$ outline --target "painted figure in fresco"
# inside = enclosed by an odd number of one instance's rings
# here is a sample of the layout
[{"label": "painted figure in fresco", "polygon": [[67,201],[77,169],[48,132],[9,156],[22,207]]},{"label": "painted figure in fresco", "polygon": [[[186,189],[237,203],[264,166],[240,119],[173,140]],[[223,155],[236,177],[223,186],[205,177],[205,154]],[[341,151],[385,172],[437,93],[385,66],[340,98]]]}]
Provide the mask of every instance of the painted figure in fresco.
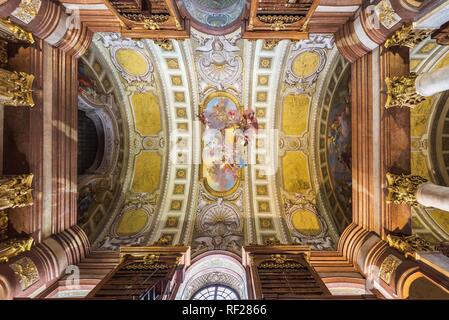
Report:
[{"label": "painted figure in fresco", "polygon": [[351,132],[351,116],[350,85],[348,80],[346,81],[342,80],[337,89],[331,105],[328,121],[328,128],[327,141],[329,168],[330,174],[332,178],[337,197],[342,207],[349,213],[351,209],[352,187],[352,173],[351,169],[352,155]]}]

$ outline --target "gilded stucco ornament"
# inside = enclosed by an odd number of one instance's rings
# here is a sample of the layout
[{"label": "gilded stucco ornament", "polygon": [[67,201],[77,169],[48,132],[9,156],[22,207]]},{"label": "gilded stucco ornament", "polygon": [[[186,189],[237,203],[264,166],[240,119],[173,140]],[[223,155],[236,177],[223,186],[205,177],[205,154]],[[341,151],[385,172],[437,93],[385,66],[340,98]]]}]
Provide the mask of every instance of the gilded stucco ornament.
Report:
[{"label": "gilded stucco ornament", "polygon": [[392,6],[390,1],[388,0],[382,0],[376,5],[375,10],[375,11],[380,22],[385,28],[389,29],[391,28],[398,23],[401,19],[401,18],[395,11]]},{"label": "gilded stucco ornament", "polygon": [[0,68],[0,105],[9,106],[24,106],[33,107],[34,103],[32,93],[32,89],[34,78],[34,76],[24,72],[8,71]]},{"label": "gilded stucco ornament", "polygon": [[382,263],[379,272],[379,276],[385,283],[390,284],[393,275],[398,267],[402,262],[400,259],[393,255],[388,255]]},{"label": "gilded stucco ornament", "polygon": [[416,259],[419,252],[428,251],[435,251],[434,247],[429,244],[428,242],[421,238],[417,235],[403,236],[396,236],[389,234],[385,239],[390,247],[395,249],[399,251],[404,254],[406,258],[411,257]]},{"label": "gilded stucco ornament", "polygon": [[0,211],[0,241],[6,239],[7,237],[8,223],[9,219],[6,211]]},{"label": "gilded stucco ornament", "polygon": [[160,25],[164,23],[168,20],[170,16],[169,15],[165,15],[159,14],[161,15],[151,15],[150,17],[146,18],[143,20],[144,26],[146,29],[154,31],[154,30],[158,30],[160,29]]},{"label": "gilded stucco ornament", "polygon": [[401,29],[397,30],[384,44],[385,48],[388,48],[396,46],[404,46],[412,49],[413,48],[422,41],[430,36],[432,30],[413,29],[413,24],[402,25]]},{"label": "gilded stucco ornament", "polygon": [[268,246],[279,245],[281,244],[280,240],[275,236],[270,236],[265,239],[264,244]]},{"label": "gilded stucco ornament", "polygon": [[173,240],[173,236],[171,235],[165,234],[167,235],[163,235],[153,244],[156,246],[167,246],[171,245]]},{"label": "gilded stucco ornament", "polygon": [[266,260],[259,264],[258,268],[265,269],[302,269],[306,268],[304,265],[299,262],[289,258],[288,259],[286,255],[277,254],[273,254],[270,259]]},{"label": "gilded stucco ornament", "polygon": [[413,206],[417,206],[418,204],[416,197],[416,193],[419,186],[427,181],[427,179],[414,175],[397,175],[390,173],[386,173],[387,185],[387,202],[397,204],[408,204]]},{"label": "gilded stucco ornament", "polygon": [[173,51],[174,49],[172,41],[167,39],[162,39],[164,40],[154,40],[154,43],[160,47],[165,51]]},{"label": "gilded stucco ornament", "polygon": [[412,73],[408,76],[402,76],[386,77],[385,80],[387,91],[387,98],[385,108],[400,107],[407,107],[412,108],[416,106],[425,100],[425,97],[419,95],[416,91],[415,83],[417,76],[415,73]]},{"label": "gilded stucco ornament", "polygon": [[17,41],[24,42],[30,44],[34,44],[34,39],[32,33],[26,31],[22,28],[12,23],[9,18],[5,19],[0,19],[0,38],[3,38],[8,41],[15,42],[19,42]]},{"label": "gilded stucco ornament", "polygon": [[14,263],[8,266],[13,270],[21,285],[22,291],[26,290],[28,288],[35,283],[40,279],[38,270],[36,266],[32,260],[27,257],[25,257],[18,260]]},{"label": "gilded stucco ornament", "polygon": [[0,263],[7,263],[11,258],[16,256],[24,252],[30,251],[34,241],[30,236],[29,238],[25,238],[21,239],[13,238],[0,243]]},{"label": "gilded stucco ornament", "polygon": [[9,208],[16,208],[21,207],[28,206],[33,204],[32,190],[31,186],[33,178],[33,174],[23,174],[25,175],[10,176],[6,176],[0,177],[0,211]]},{"label": "gilded stucco ornament", "polygon": [[272,50],[279,44],[280,40],[265,40],[263,44],[263,49],[266,50]]},{"label": "gilded stucco ornament", "polygon": [[14,17],[26,24],[29,24],[37,15],[41,6],[41,0],[21,0],[21,1],[19,5],[10,15]]}]

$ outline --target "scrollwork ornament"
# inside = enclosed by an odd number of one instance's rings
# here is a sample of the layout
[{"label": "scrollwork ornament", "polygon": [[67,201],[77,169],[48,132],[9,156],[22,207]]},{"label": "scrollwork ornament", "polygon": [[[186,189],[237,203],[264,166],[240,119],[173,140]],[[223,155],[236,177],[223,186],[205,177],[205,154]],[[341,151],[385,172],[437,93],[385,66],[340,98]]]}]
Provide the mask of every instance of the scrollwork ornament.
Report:
[{"label": "scrollwork ornament", "polygon": [[304,265],[299,262],[289,258],[288,259],[286,255],[277,254],[273,254],[270,259],[263,261],[258,267],[258,268],[265,269],[304,269],[305,267]]}]

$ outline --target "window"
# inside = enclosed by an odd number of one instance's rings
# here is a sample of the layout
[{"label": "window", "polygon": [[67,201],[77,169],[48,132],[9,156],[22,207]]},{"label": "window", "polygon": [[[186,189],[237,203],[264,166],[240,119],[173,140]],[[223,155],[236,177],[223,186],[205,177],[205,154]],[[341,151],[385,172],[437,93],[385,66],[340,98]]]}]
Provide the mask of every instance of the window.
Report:
[{"label": "window", "polygon": [[226,286],[220,285],[212,285],[203,288],[199,290],[193,295],[192,300],[238,300],[240,299],[236,291]]}]

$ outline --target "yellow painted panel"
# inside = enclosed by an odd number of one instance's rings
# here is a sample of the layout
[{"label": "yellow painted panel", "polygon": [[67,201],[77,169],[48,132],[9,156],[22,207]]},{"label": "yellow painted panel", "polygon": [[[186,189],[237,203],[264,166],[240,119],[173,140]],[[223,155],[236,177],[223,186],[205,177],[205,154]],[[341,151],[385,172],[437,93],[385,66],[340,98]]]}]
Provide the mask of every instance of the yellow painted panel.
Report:
[{"label": "yellow painted panel", "polygon": [[444,57],[440,59],[438,63],[437,63],[433,69],[435,70],[438,69],[442,68],[449,65],[449,53],[447,53]]},{"label": "yellow painted panel", "polygon": [[144,93],[136,93],[132,95],[131,100],[134,112],[136,129],[140,134],[144,136],[153,135],[157,135],[161,129],[161,114],[157,97],[151,92]]},{"label": "yellow painted panel", "polygon": [[286,191],[291,192],[299,193],[304,192],[310,189],[310,181],[309,176],[308,161],[307,157],[303,152],[299,151],[290,151],[283,157],[282,162],[284,187]]},{"label": "yellow painted panel", "polygon": [[414,175],[418,175],[428,179],[430,179],[427,163],[427,157],[420,152],[412,152],[411,155],[411,170]]},{"label": "yellow painted panel", "polygon": [[135,167],[133,180],[132,185],[132,191],[137,192],[145,192],[152,193],[156,191],[158,187],[160,182],[161,162],[161,157],[158,153],[150,152],[142,152],[135,157]]},{"label": "yellow painted panel", "polygon": [[432,211],[430,214],[435,221],[436,221],[438,225],[446,231],[449,232],[449,212],[444,211],[435,209],[436,210],[432,210]]},{"label": "yellow painted panel", "polygon": [[119,236],[132,236],[138,234],[146,225],[148,221],[149,217],[147,213],[144,210],[140,209],[139,210],[131,211],[127,212],[123,215],[118,223],[117,227],[116,232]]},{"label": "yellow painted panel", "polygon": [[321,232],[321,225],[319,220],[315,213],[308,210],[299,210],[294,212],[291,218],[292,225],[296,230],[302,234],[309,236],[318,236]]},{"label": "yellow painted panel", "polygon": [[131,49],[120,49],[115,52],[115,57],[118,63],[123,69],[127,73],[134,76],[142,76],[146,74],[148,70],[149,66],[147,61],[143,55],[139,52]]},{"label": "yellow painted panel", "polygon": [[427,97],[424,101],[414,108],[411,109],[411,136],[418,137],[424,135],[427,131],[427,123],[430,116],[430,112],[432,107],[433,101],[433,97]]},{"label": "yellow painted panel", "polygon": [[310,76],[316,72],[320,64],[320,59],[321,61],[320,55],[316,52],[310,51],[306,51],[301,53],[293,60],[292,65],[292,70],[295,75],[300,78],[305,78]]},{"label": "yellow painted panel", "polygon": [[290,135],[299,135],[307,131],[310,99],[307,95],[290,95],[284,98],[284,103],[282,119],[282,128],[285,134]]}]

